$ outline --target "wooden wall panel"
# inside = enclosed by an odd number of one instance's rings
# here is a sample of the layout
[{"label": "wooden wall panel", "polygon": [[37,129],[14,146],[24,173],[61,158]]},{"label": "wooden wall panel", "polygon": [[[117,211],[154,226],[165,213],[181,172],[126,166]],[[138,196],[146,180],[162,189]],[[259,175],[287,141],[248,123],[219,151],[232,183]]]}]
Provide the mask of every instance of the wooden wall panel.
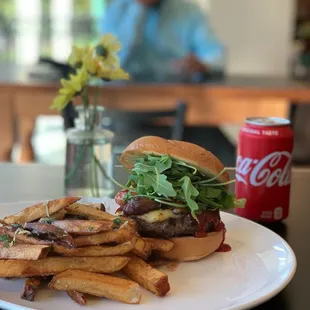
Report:
[{"label": "wooden wall panel", "polygon": [[0,161],[9,161],[12,149],[14,142],[14,122],[12,102],[10,93],[3,93],[3,91],[0,95]]}]

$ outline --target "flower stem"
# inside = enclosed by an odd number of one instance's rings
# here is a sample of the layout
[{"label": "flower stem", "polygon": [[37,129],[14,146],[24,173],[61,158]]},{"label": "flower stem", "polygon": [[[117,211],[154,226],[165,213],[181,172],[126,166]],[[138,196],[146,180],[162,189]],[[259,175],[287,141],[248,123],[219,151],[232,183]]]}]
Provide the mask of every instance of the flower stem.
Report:
[{"label": "flower stem", "polygon": [[93,175],[94,179],[95,195],[96,197],[100,197],[99,187],[98,176],[97,170],[97,166],[95,158],[96,158],[94,147],[93,145],[92,152],[92,158],[91,163],[92,161]]},{"label": "flower stem", "polygon": [[99,160],[98,160],[96,156],[94,158],[96,162],[97,166],[98,164],[99,169],[103,175],[105,177],[116,185],[121,188],[127,189],[129,190],[130,188],[126,186],[119,183],[107,174],[104,168],[101,164]]},{"label": "flower stem", "polygon": [[100,88],[96,87],[95,91],[94,106],[93,104],[94,109],[93,114],[93,120],[91,126],[91,130],[93,130],[96,122],[97,110],[98,103],[99,97],[99,89]]},{"label": "flower stem", "polygon": [[89,167],[88,171],[89,173],[89,184],[91,192],[92,197],[95,197],[93,174],[93,164],[92,166],[93,160],[92,161],[93,155],[93,144],[90,144],[89,147],[89,165],[88,163]]},{"label": "flower stem", "polygon": [[85,129],[86,129],[90,128],[91,124],[90,119],[88,113],[89,115],[89,107],[88,86],[86,86],[83,91],[81,95],[82,96],[82,100],[84,111],[84,123]]},{"label": "flower stem", "polygon": [[75,174],[78,168],[84,157],[87,146],[85,145],[81,145],[81,147],[77,153],[75,160],[74,166],[73,167],[69,173],[65,176],[65,180],[67,185],[69,184],[69,182],[71,179]]}]

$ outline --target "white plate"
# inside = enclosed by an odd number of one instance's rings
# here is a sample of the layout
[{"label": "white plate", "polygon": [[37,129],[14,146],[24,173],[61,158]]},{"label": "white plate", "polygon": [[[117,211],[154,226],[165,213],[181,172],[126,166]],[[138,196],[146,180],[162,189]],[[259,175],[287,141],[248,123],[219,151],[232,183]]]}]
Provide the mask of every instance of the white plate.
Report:
[{"label": "white plate", "polygon": [[[165,298],[159,298],[144,290],[141,305],[127,305],[114,301],[95,298],[90,298],[86,309],[107,309],[112,310],[135,309],[146,310],[170,309],[187,310],[192,308],[199,309],[217,310],[248,309],[264,302],[280,292],[290,281],[294,275],[296,268],[296,259],[292,250],[284,240],[271,231],[257,224],[233,215],[221,213],[227,228],[227,237],[226,242],[231,245],[232,251],[225,253],[215,253],[203,260],[196,262],[182,263],[173,271],[162,269],[168,273],[171,290]],[[28,302],[19,298],[23,285],[23,280],[6,280],[0,279],[0,307],[7,309],[64,309],[68,310],[81,309],[81,307],[69,299],[65,293],[50,290],[46,288],[38,290],[35,302]],[[0,218],[18,211],[33,203],[25,203],[5,204],[0,206]],[[111,199],[106,202],[110,207],[109,211],[115,208]]]}]

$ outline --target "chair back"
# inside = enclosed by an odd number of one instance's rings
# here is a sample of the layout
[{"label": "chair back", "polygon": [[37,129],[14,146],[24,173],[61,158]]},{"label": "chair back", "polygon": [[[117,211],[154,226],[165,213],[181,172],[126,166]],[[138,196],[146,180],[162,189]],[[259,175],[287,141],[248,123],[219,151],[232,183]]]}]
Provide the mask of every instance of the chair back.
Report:
[{"label": "chair back", "polygon": [[144,135],[157,135],[168,139],[179,140],[183,139],[185,116],[186,116],[187,104],[181,101],[176,104],[176,108],[172,110],[158,111],[130,111],[107,109],[105,112],[106,117],[108,118],[110,123],[107,127],[115,133],[116,137],[127,142],[130,142]]}]

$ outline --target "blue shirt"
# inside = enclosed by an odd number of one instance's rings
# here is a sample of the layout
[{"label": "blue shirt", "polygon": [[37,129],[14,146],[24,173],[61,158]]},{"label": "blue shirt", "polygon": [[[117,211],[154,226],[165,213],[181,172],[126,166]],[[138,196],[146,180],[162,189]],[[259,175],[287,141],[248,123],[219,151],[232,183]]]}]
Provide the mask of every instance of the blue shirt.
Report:
[{"label": "blue shirt", "polygon": [[141,5],[136,0],[113,0],[106,10],[104,19],[101,23],[101,33],[114,33],[121,42],[123,47],[119,55],[120,57],[121,66],[133,76],[148,76],[152,75],[155,79],[161,80],[172,79],[180,74],[176,68],[175,62],[192,53],[202,62],[216,69],[222,69],[223,61],[224,48],[215,37],[206,16],[198,5],[182,0],[163,0],[159,8],[152,8]]}]

